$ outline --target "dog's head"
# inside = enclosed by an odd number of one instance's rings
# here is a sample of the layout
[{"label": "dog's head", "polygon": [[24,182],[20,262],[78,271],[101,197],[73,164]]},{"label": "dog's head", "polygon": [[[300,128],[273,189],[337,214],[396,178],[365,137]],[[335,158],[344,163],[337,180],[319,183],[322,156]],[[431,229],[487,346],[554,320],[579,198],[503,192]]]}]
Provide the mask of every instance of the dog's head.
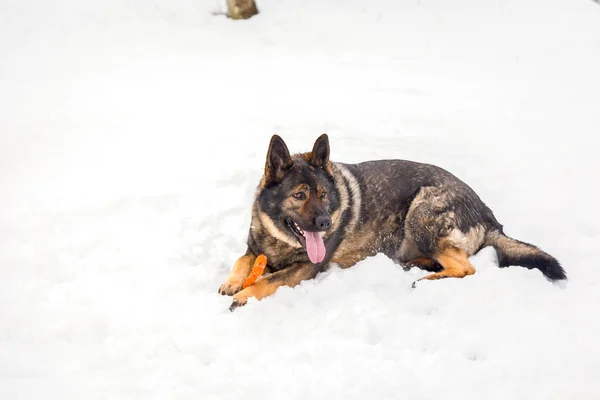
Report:
[{"label": "dog's head", "polygon": [[324,237],[332,226],[331,214],[338,207],[339,194],[335,187],[329,155],[329,143],[327,135],[323,134],[316,141],[311,152],[291,156],[285,143],[279,136],[274,135],[271,140],[266,158],[265,172],[258,197],[259,207],[272,221],[273,236],[285,238],[288,243],[298,242],[306,251],[312,263],[321,263],[326,255]]}]

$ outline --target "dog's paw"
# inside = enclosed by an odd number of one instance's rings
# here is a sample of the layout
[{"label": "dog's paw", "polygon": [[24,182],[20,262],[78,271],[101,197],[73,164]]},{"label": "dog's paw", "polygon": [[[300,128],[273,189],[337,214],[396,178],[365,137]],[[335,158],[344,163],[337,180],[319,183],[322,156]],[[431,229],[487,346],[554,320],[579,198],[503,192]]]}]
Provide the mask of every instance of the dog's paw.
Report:
[{"label": "dog's paw", "polygon": [[233,296],[232,303],[229,308],[230,311],[234,311],[237,308],[246,305],[248,299],[252,297],[256,297],[256,292],[255,287],[248,287]]},{"label": "dog's paw", "polygon": [[239,300],[234,297],[234,298],[229,308],[229,310],[233,312],[236,308],[243,306],[247,303],[247,300]]},{"label": "dog's paw", "polygon": [[218,291],[219,294],[232,296],[241,291],[243,285],[244,279],[233,278],[228,278],[220,287]]}]

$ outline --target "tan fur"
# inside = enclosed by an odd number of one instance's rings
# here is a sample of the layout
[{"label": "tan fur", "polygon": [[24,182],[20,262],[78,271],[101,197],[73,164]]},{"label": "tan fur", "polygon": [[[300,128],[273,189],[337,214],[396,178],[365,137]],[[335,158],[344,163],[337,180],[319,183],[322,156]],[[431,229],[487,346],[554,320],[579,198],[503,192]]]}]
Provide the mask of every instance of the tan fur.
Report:
[{"label": "tan fur", "polygon": [[377,245],[372,245],[378,242],[376,232],[369,228],[365,228],[354,232],[346,236],[340,244],[333,255],[331,262],[338,264],[343,268],[348,268],[370,256],[376,255],[378,251]]},{"label": "tan fur", "polygon": [[303,153],[300,153],[297,157],[301,158],[307,162],[310,162],[312,158],[312,152],[307,152]]},{"label": "tan fur", "polygon": [[[345,184],[344,185],[343,179],[341,174],[336,173],[332,175],[334,179],[337,188],[339,192],[340,200],[340,208],[331,215],[332,223],[331,231],[335,232],[338,228],[340,223],[340,217],[344,211],[348,208],[349,200],[349,194]],[[337,172],[339,167],[336,166],[335,169]]]},{"label": "tan fur", "polygon": [[[312,158],[312,152],[304,152],[306,153],[301,153],[293,155],[292,158],[298,158],[302,159],[307,162],[310,163]],[[326,170],[331,174],[333,174],[332,164],[329,160],[325,166],[325,170]]]},{"label": "tan fur", "polygon": [[440,263],[444,269],[442,272],[432,274],[418,280],[433,280],[452,277],[459,278],[474,274],[476,271],[467,258],[467,254],[464,250],[449,246],[447,246],[434,258]]},{"label": "tan fur", "polygon": [[293,193],[302,192],[308,193],[310,191],[310,187],[306,184],[300,184],[302,185],[298,185],[293,191]]},{"label": "tan fur", "polygon": [[246,303],[248,299],[253,297],[259,300],[272,294],[276,291],[279,285],[273,284],[269,282],[265,279],[259,279],[253,285],[246,288],[239,292],[233,296],[233,301],[238,305],[242,305]]},{"label": "tan fur", "polygon": [[255,0],[227,0],[228,16],[233,19],[247,19],[258,13],[258,10],[254,1]]},{"label": "tan fur", "polygon": [[220,288],[218,293],[225,295],[232,295],[238,292],[242,289],[243,283],[246,278],[249,274],[256,259],[256,256],[252,254],[248,254],[241,257],[235,262],[231,272],[226,280]]},{"label": "tan fur", "polygon": [[514,240],[496,232],[492,232],[487,235],[487,240],[490,244],[502,247],[505,252],[521,256],[521,257],[528,256],[533,256],[539,253],[539,249],[530,245],[525,244]]},{"label": "tan fur", "polygon": [[[357,180],[347,168],[340,164],[335,164],[335,168],[334,172],[337,172],[347,180],[350,191],[349,195],[353,202],[353,210],[351,219],[346,229],[349,232],[353,231],[357,223],[359,217],[362,204],[362,197],[359,184]],[[342,179],[336,178],[336,183],[338,187],[344,187]],[[339,174],[334,174],[335,177]],[[346,207],[349,205],[346,203]]]},{"label": "tan fur", "polygon": [[257,280],[255,284],[241,291],[233,296],[233,302],[230,309],[236,308],[245,304],[249,298],[255,298],[259,300],[272,294],[281,286],[294,287],[303,281],[314,277],[313,269],[307,264],[295,264],[288,268],[274,273],[266,277],[262,277]]},{"label": "tan fur", "polygon": [[468,232],[464,233],[457,229],[456,228],[451,231],[447,239],[449,244],[455,247],[464,249],[468,256],[471,256],[479,250],[485,239],[485,230],[482,225],[478,225],[471,228]]},{"label": "tan fur", "polygon": [[[340,244],[332,257],[331,262],[338,264],[341,268],[347,268],[368,257],[376,254],[379,246],[372,244],[381,241],[377,236],[376,231],[368,228],[357,230],[356,227],[360,213],[362,202],[362,197],[359,185],[356,179],[349,170],[342,165],[338,164],[334,164],[334,178],[337,187],[340,191],[340,210],[332,216],[333,226],[332,231],[336,230],[339,224],[339,216],[349,207],[350,199],[352,202],[352,209],[351,218],[345,229],[347,233],[344,239]],[[348,182],[349,192],[344,182],[344,178]]]},{"label": "tan fur", "polygon": [[432,210],[444,208],[448,204],[450,195],[443,189],[438,187],[424,187],[419,190],[419,193],[411,203],[411,208],[413,209],[422,204],[426,203]]},{"label": "tan fur", "polygon": [[276,227],[272,219],[265,213],[258,210],[258,207],[255,203],[255,212],[257,219],[259,223],[253,225],[250,229],[256,229],[257,232],[261,230],[261,229],[265,229],[268,234],[280,241],[294,248],[302,248],[301,244],[293,237],[290,236]]}]

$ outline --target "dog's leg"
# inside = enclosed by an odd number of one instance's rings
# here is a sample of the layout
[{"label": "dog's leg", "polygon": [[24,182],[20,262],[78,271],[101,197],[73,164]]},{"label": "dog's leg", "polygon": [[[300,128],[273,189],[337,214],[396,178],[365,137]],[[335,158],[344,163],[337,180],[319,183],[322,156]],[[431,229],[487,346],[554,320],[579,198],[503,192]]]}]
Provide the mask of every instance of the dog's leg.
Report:
[{"label": "dog's leg", "polygon": [[423,256],[412,260],[405,263],[404,269],[408,271],[413,267],[417,267],[424,270],[432,272],[439,272],[443,270],[443,268],[437,261],[432,258]]},{"label": "dog's leg", "polygon": [[476,273],[475,269],[469,261],[466,253],[464,250],[454,247],[447,247],[441,251],[438,255],[434,257],[442,266],[444,270],[438,273],[431,274],[419,279],[419,281],[424,279],[433,280],[452,277],[461,278]]},{"label": "dog's leg", "polygon": [[256,259],[256,256],[252,254],[246,254],[238,259],[235,263],[231,272],[225,282],[220,287],[218,292],[223,295],[233,295],[241,290],[242,290],[243,283],[250,272]]},{"label": "dog's leg", "polygon": [[272,294],[281,286],[286,286],[293,287],[299,284],[301,281],[314,278],[320,270],[314,264],[295,264],[282,270],[258,279],[255,284],[246,288],[233,296],[233,301],[230,307],[231,311],[240,306],[245,305],[249,298],[254,297],[259,300]]}]

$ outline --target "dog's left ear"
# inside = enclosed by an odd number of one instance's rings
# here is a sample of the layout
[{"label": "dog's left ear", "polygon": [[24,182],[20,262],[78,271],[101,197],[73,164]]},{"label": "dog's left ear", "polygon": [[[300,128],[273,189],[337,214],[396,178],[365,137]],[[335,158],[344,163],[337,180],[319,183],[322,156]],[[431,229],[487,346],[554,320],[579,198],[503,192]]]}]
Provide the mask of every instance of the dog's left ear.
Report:
[{"label": "dog's left ear", "polygon": [[265,177],[267,182],[281,182],[284,176],[291,167],[293,163],[292,159],[290,156],[289,151],[285,143],[281,137],[277,135],[273,135],[271,139],[267,156],[265,167]]},{"label": "dog's left ear", "polygon": [[329,142],[327,134],[322,134],[315,142],[311,155],[310,165],[311,164],[316,167],[325,168],[328,166],[330,151]]}]

